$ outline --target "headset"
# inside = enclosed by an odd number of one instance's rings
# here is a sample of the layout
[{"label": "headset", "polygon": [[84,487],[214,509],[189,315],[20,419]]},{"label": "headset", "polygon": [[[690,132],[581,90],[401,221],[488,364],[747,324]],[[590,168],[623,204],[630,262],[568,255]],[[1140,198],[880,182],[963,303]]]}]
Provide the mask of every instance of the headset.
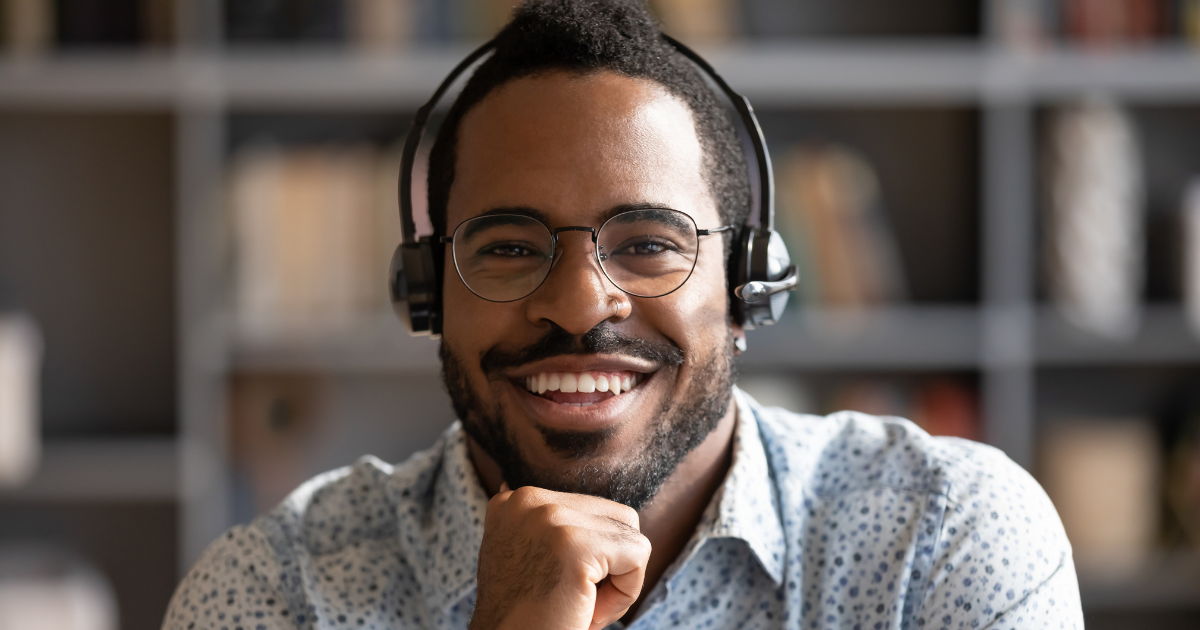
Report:
[{"label": "headset", "polygon": [[[759,185],[756,221],[748,221],[741,226],[732,244],[727,272],[732,319],[746,329],[773,324],[779,320],[786,306],[789,294],[798,285],[799,275],[782,239],[774,229],[774,182],[771,162],[762,132],[748,99],[734,91],[702,57],[674,38],[663,33],[663,39],[697,66],[721,89],[737,111],[754,150]],[[443,260],[437,254],[438,235],[417,237],[412,204],[412,176],[418,148],[434,108],[458,78],[496,46],[493,39],[477,48],[454,68],[424,105],[417,112],[404,144],[398,189],[403,241],[393,254],[389,276],[389,289],[394,311],[412,334],[439,337],[442,331],[441,281]]]}]

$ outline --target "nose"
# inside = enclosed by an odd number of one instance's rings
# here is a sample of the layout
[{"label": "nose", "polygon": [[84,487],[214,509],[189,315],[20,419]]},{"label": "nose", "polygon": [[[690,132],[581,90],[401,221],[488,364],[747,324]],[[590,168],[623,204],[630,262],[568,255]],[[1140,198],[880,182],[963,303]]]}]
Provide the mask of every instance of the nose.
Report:
[{"label": "nose", "polygon": [[564,232],[559,237],[559,253],[545,282],[527,299],[526,316],[533,323],[540,326],[550,322],[575,335],[583,335],[603,321],[616,322],[628,317],[633,309],[629,296],[612,284],[600,269],[593,252],[594,245],[589,232]]}]

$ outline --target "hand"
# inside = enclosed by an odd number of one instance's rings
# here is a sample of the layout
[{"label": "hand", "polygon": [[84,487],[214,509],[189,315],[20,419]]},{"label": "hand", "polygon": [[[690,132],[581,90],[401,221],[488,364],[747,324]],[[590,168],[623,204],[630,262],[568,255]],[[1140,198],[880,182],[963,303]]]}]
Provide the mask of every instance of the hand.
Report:
[{"label": "hand", "polygon": [[479,561],[477,598],[471,630],[516,629],[554,629],[595,630],[618,620],[638,600],[651,550],[650,541],[640,533],[638,513],[627,506],[594,496],[560,493],[528,486],[510,492],[505,484],[489,503]]}]

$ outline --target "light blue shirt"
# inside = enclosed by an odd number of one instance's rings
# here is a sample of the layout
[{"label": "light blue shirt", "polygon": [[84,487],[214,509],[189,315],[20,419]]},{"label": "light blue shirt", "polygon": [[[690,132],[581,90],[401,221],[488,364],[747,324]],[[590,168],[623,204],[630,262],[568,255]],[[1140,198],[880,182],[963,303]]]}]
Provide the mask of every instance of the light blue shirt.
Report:
[{"label": "light blue shirt", "polygon": [[[820,417],[763,408],[741,391],[735,391],[738,414],[732,466],[687,546],[648,595],[629,630],[656,628],[800,629],[1083,628],[1077,581],[1068,541],[1053,506],[1035,480],[996,449],[964,440],[932,437],[908,421],[846,412]],[[308,481],[270,513],[214,542],[178,587],[163,624],[168,630],[262,630],[280,628],[467,628],[474,606],[477,561],[488,499],[469,460],[465,435],[456,422],[433,447],[394,467],[371,457]]]}]

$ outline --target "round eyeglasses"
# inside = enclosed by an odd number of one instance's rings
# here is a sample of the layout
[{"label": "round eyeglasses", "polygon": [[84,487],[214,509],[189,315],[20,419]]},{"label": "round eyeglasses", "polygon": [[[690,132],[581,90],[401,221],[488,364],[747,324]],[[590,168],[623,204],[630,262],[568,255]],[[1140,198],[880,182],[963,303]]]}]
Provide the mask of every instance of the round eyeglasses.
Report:
[{"label": "round eyeglasses", "polygon": [[662,208],[624,211],[611,217],[598,228],[586,226],[567,226],[551,229],[534,217],[517,214],[492,214],[475,217],[460,223],[451,237],[441,237],[440,242],[450,244],[457,273],[469,290],[482,299],[494,302],[510,302],[529,296],[546,280],[556,260],[559,235],[566,231],[590,232],[596,259],[605,276],[619,289],[633,296],[651,298],[667,295],[682,286],[692,274],[698,258],[700,237],[732,230],[728,225],[712,229],[698,229],[692,217],[680,211]]}]

